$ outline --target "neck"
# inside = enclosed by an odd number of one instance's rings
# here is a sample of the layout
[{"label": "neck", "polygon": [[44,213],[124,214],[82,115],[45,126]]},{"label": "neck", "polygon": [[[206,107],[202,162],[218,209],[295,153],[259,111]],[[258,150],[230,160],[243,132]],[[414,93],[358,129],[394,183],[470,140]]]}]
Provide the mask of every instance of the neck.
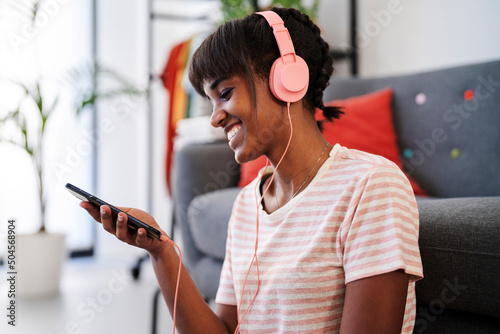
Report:
[{"label": "neck", "polygon": [[[294,126],[294,130],[291,144],[276,173],[274,181],[269,190],[270,193],[275,199],[276,206],[280,207],[306,188],[308,184],[312,181],[320,168],[328,158],[331,147],[324,138],[318,128],[315,121],[310,122],[296,121],[292,119]],[[287,140],[282,140],[285,145],[277,146],[275,150],[268,157],[274,168],[282,156],[286,146]]]}]

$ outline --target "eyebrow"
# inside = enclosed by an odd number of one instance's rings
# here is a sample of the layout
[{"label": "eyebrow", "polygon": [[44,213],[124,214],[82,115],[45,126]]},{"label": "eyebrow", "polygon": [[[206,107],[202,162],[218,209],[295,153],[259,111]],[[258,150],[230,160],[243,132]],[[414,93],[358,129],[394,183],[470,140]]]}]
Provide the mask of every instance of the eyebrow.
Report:
[{"label": "eyebrow", "polygon": [[210,89],[213,90],[223,81],[227,79],[225,78],[221,78],[214,80],[210,86]]}]

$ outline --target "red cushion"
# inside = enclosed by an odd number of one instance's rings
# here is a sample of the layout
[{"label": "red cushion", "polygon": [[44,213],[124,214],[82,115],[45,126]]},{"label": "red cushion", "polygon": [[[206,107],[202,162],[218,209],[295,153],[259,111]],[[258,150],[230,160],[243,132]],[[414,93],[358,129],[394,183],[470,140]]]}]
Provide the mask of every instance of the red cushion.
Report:
[{"label": "red cushion", "polygon": [[[345,99],[346,100],[335,100],[325,104],[330,106],[334,105],[342,107],[345,114],[342,118],[333,122],[323,122],[324,129],[323,134],[328,141],[333,144],[338,143],[346,147],[363,151],[383,156],[397,164],[402,169],[403,165],[399,157],[396,134],[395,134],[392,116],[392,97],[393,91],[389,87],[381,90],[364,95]],[[241,165],[241,175],[239,186],[242,187],[249,183],[256,177],[258,172],[265,164],[266,158],[263,156],[258,159]],[[419,195],[424,195],[425,193],[418,185],[415,181],[408,177],[415,193]],[[316,115],[316,120],[325,120],[322,113],[319,109]]]},{"label": "red cushion", "polygon": [[241,188],[252,182],[257,176],[259,171],[266,165],[267,161],[267,156],[263,155],[258,158],[252,161],[246,162],[248,163],[241,164],[240,169],[240,179],[238,185]]}]

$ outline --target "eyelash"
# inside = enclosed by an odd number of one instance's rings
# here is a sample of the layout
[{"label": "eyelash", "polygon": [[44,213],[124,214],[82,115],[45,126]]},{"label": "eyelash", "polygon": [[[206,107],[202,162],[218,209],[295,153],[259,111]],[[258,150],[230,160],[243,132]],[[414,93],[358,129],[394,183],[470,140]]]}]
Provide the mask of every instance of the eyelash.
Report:
[{"label": "eyelash", "polygon": [[230,93],[232,92],[233,88],[230,88],[223,90],[220,95],[220,99],[225,101],[229,100],[227,98]]}]

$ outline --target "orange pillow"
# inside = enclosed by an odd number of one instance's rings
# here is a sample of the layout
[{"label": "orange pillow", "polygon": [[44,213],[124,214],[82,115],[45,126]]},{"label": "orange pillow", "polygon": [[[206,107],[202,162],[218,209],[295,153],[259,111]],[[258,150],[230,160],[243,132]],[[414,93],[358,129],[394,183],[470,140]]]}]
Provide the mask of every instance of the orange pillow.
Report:
[{"label": "orange pillow", "polygon": [[[383,156],[395,163],[402,169],[403,165],[399,157],[399,150],[397,144],[397,138],[394,129],[392,114],[392,99],[393,91],[389,87],[381,90],[366,94],[361,96],[353,97],[342,100],[334,100],[325,105],[332,106],[341,106],[345,114],[338,120],[336,120],[332,123],[327,121],[323,123],[324,130],[322,135],[332,144],[338,143],[345,147]],[[265,156],[250,162],[241,165],[241,177],[239,185],[241,187],[249,183],[257,176],[257,172],[265,165],[266,160]],[[408,177],[415,193],[419,195],[424,195],[425,193],[418,185],[415,181]],[[325,120],[322,112],[319,109],[316,114],[316,120]]]}]

